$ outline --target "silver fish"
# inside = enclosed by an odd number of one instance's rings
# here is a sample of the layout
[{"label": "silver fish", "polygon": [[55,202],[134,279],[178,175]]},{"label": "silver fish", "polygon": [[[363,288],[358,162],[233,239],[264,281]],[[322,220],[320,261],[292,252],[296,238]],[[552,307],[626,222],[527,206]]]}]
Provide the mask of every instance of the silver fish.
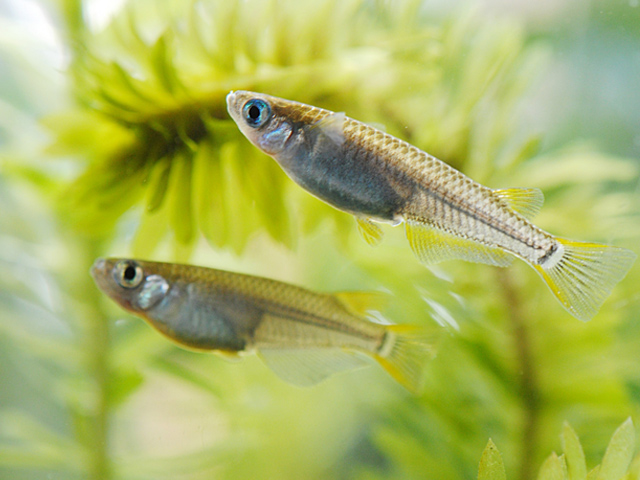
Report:
[{"label": "silver fish", "polygon": [[154,328],[178,344],[191,349],[229,354],[256,352],[275,373],[288,382],[302,386],[312,385],[337,372],[367,365],[359,353],[373,358],[394,378],[412,392],[420,392],[426,360],[434,354],[433,337],[422,327],[406,325],[384,325],[370,321],[364,313],[377,295],[360,292],[348,292],[333,294],[316,293],[296,286],[269,279],[195,266],[126,259],[100,259],[93,264],[91,273],[98,287],[122,307],[145,320]]},{"label": "silver fish", "polygon": [[543,195],[538,188],[491,189],[479,184],[440,160],[406,142],[344,115],[308,105],[255,92],[237,91],[227,95],[228,111],[244,135],[258,148],[275,159],[291,179],[317,197],[335,207],[355,216],[361,233],[373,245],[382,239],[382,229],[375,221],[395,225],[404,222],[410,246],[420,261],[427,265],[453,258],[501,266],[509,265],[514,256],[522,259],[537,271],[563,306],[573,315],[583,321],[592,319],[614,287],[626,275],[637,255],[627,249],[594,243],[579,242],[557,237],[535,226],[530,220],[542,207]]}]

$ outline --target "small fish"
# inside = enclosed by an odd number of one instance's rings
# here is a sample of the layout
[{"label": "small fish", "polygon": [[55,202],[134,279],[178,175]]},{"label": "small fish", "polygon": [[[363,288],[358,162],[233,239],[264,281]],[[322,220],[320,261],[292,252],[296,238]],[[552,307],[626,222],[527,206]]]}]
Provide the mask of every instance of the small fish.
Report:
[{"label": "small fish", "polygon": [[398,225],[404,222],[410,246],[420,261],[427,265],[450,259],[460,259],[500,266],[508,266],[514,256],[523,259],[537,271],[563,306],[578,319],[587,321],[595,315],[616,284],[626,275],[637,255],[626,249],[593,243],[578,242],[554,236],[529,221],[542,208],[543,192],[535,188],[491,189],[477,183],[445,163],[408,143],[344,115],[304,104],[258,93],[238,91],[227,94],[228,111],[244,135],[258,148],[275,159],[288,176],[309,192],[332,206],[355,216],[361,233],[370,244],[377,244],[382,238],[382,230],[376,222]]},{"label": "small fish", "polygon": [[276,374],[287,382],[301,386],[313,385],[334,373],[366,365],[365,360],[355,352],[373,357],[394,378],[412,392],[418,393],[422,388],[425,363],[434,353],[432,338],[421,327],[405,325],[384,325],[370,321],[365,316],[368,305],[377,298],[376,294],[357,292],[330,294],[315,293],[299,287],[269,279],[201,267],[127,259],[100,259],[92,266],[91,273],[98,287],[122,307],[145,320],[154,328],[181,346],[202,351],[216,351],[228,355],[255,351]]}]

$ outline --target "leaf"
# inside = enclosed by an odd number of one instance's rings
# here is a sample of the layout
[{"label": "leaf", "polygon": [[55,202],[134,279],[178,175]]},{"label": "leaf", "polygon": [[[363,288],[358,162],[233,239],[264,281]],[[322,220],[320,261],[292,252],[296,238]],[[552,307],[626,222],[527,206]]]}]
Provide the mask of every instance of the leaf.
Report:
[{"label": "leaf", "polygon": [[587,474],[586,480],[597,480],[599,477],[600,470],[600,466],[599,465],[595,467]]},{"label": "leaf", "polygon": [[491,439],[489,439],[482,456],[479,465],[478,480],[506,480],[506,474],[501,454],[500,453]]},{"label": "leaf", "polygon": [[564,453],[566,460],[570,480],[584,480],[587,475],[587,471],[584,453],[578,437],[575,432],[569,424],[566,421],[563,426],[563,429],[561,437]]},{"label": "leaf", "polygon": [[629,417],[614,433],[608,446],[601,464],[599,473],[597,477],[598,480],[619,480],[625,475],[632,459],[635,445],[635,432],[632,420]]},{"label": "leaf", "polygon": [[628,474],[625,478],[625,480],[639,480],[640,478],[640,456],[636,456],[632,462],[629,468]]},{"label": "leaf", "polygon": [[7,410],[0,411],[0,435],[5,438],[11,438],[26,447],[22,449],[16,449],[12,455],[3,455],[5,448],[0,449],[0,465],[31,466],[39,464],[50,467],[54,465],[58,468],[62,467],[72,470],[81,470],[83,462],[83,449],[70,438],[64,436],[37,418],[19,410]]},{"label": "leaf", "polygon": [[141,373],[133,369],[130,368],[126,369],[111,369],[112,380],[108,383],[108,399],[112,408],[120,405],[129,398],[129,396],[136,392],[139,387],[143,384],[144,378]]},{"label": "leaf", "polygon": [[172,163],[170,158],[166,156],[156,161],[156,166],[151,171],[147,187],[148,198],[146,208],[149,213],[155,212],[159,208],[162,206],[167,191],[171,170]]},{"label": "leaf", "polygon": [[162,34],[158,39],[152,50],[151,64],[158,80],[167,93],[175,94],[178,88],[183,88],[176,71],[174,65],[170,59],[174,52],[168,52],[170,43],[167,38],[168,34]]},{"label": "leaf", "polygon": [[634,163],[596,152],[583,145],[578,145],[544,157],[540,157],[526,164],[519,170],[517,178],[526,181],[528,185],[534,185],[544,190],[569,185],[599,183],[604,181],[621,182],[631,181],[638,176],[638,168]]},{"label": "leaf", "polygon": [[568,474],[564,456],[558,457],[555,452],[548,457],[542,465],[539,472],[538,480],[564,480],[568,478]]},{"label": "leaf", "polygon": [[194,236],[194,227],[192,193],[193,193],[192,180],[192,174],[193,156],[186,152],[173,159],[175,173],[173,175],[169,186],[170,196],[169,213],[170,221],[174,231],[176,240],[182,244],[186,244],[190,243]]}]

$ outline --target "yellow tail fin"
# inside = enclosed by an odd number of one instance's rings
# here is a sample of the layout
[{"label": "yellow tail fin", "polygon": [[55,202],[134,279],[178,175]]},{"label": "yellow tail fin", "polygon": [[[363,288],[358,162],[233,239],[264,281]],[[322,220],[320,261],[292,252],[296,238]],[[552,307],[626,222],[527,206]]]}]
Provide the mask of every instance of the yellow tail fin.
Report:
[{"label": "yellow tail fin", "polygon": [[427,361],[435,356],[436,348],[435,336],[425,329],[417,326],[403,325],[389,325],[386,339],[378,352],[374,357],[387,372],[397,381],[413,393],[420,394],[424,385],[424,375]]},{"label": "yellow tail fin", "polygon": [[636,258],[636,254],[627,249],[594,243],[579,242],[558,238],[561,247],[543,265],[534,265],[535,270],[540,274],[556,297],[571,314],[582,321],[588,321],[595,315],[616,284],[624,278]]}]

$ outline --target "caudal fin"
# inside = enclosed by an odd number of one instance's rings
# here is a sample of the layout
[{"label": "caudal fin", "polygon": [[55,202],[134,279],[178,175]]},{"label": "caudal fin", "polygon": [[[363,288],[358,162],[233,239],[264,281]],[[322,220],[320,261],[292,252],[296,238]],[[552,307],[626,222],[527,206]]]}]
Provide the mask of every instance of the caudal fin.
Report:
[{"label": "caudal fin", "polygon": [[616,284],[623,279],[631,267],[636,257],[635,253],[627,249],[594,243],[577,242],[565,239],[557,238],[560,247],[543,265],[534,265],[535,270],[540,274],[556,297],[571,314],[582,321],[588,321],[595,315]]},{"label": "caudal fin", "polygon": [[374,357],[391,376],[410,391],[417,394],[421,392],[424,385],[424,374],[428,360],[434,357],[436,350],[434,336],[421,327],[404,325],[389,325],[385,341],[378,352]]}]

